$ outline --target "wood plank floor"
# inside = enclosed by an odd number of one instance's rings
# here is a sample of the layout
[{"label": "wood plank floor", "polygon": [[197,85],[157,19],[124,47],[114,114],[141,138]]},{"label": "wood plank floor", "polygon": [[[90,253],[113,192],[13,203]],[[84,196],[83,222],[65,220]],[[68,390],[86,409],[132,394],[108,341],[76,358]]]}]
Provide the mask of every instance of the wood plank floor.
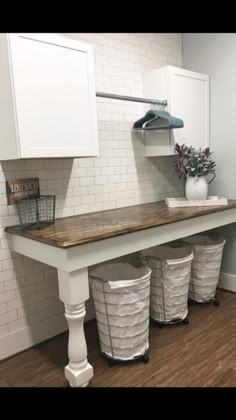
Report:
[{"label": "wood plank floor", "polygon": [[[150,363],[144,364],[140,361],[133,361],[128,363],[118,364],[112,367],[108,367],[107,363],[101,356],[99,349],[97,330],[95,321],[91,321],[86,325],[85,330],[88,346],[88,358],[94,369],[94,377],[91,381],[89,387],[236,387],[236,294],[220,290],[218,294],[221,306],[217,307],[211,304],[195,304],[189,307],[189,325],[180,324],[166,326],[160,329],[155,325],[150,325]],[[0,387],[69,387],[64,377],[64,367],[67,363],[67,346],[68,334],[64,333],[8,359],[0,362]]]}]

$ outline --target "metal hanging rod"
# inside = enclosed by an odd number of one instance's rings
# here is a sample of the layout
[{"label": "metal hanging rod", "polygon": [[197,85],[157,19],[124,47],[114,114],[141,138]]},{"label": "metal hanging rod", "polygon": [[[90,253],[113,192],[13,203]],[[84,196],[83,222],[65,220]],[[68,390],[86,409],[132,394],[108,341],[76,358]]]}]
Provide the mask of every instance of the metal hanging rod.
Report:
[{"label": "metal hanging rod", "polygon": [[109,98],[113,99],[129,101],[136,102],[147,103],[151,104],[160,105],[166,106],[168,101],[164,100],[146,99],[142,98],[129,96],[114,94],[107,93],[101,92],[96,92],[96,96],[99,97]]}]

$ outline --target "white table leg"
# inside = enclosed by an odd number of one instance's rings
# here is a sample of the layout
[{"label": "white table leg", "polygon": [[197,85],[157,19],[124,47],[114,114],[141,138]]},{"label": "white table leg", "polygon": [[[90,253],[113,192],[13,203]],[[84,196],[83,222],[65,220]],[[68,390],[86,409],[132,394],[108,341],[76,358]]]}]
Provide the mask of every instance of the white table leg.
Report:
[{"label": "white table leg", "polygon": [[88,385],[89,381],[93,376],[93,367],[87,362],[87,347],[83,328],[85,313],[85,302],[89,297],[88,272],[87,267],[73,272],[65,272],[58,269],[59,293],[60,299],[65,303],[65,316],[67,320],[69,328],[69,336],[68,349],[69,363],[65,368],[65,376],[69,382],[71,387],[84,387]]}]

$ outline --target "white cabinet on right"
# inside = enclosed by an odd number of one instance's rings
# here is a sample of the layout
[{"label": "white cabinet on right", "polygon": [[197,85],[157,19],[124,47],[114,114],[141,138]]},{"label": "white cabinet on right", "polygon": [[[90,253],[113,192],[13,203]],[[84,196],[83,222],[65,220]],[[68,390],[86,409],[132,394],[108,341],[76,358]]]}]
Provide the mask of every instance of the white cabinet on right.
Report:
[{"label": "white cabinet on right", "polygon": [[[170,130],[166,130],[166,146],[163,153],[163,143],[160,155],[158,152],[158,130],[155,134],[156,142],[156,147],[152,154],[153,156],[173,154],[176,141],[180,144],[184,143],[190,146],[206,148],[209,144],[209,76],[195,72],[171,66],[167,66],[162,68],[151,71],[144,76],[144,96],[151,99],[167,100],[167,106],[165,109],[174,117],[181,118],[184,122],[184,127]],[[152,134],[152,145],[154,143]],[[163,138],[163,130],[161,135]]]}]

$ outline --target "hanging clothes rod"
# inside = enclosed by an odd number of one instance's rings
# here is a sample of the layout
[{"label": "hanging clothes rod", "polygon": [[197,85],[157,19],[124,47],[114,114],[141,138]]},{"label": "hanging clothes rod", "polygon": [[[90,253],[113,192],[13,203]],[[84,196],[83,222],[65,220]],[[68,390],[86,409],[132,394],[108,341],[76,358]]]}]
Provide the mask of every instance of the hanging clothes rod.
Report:
[{"label": "hanging clothes rod", "polygon": [[113,99],[129,101],[136,102],[147,103],[151,104],[160,105],[166,106],[168,101],[164,100],[146,99],[142,98],[129,96],[114,94],[107,93],[101,92],[96,92],[96,96],[99,97],[109,98]]}]

